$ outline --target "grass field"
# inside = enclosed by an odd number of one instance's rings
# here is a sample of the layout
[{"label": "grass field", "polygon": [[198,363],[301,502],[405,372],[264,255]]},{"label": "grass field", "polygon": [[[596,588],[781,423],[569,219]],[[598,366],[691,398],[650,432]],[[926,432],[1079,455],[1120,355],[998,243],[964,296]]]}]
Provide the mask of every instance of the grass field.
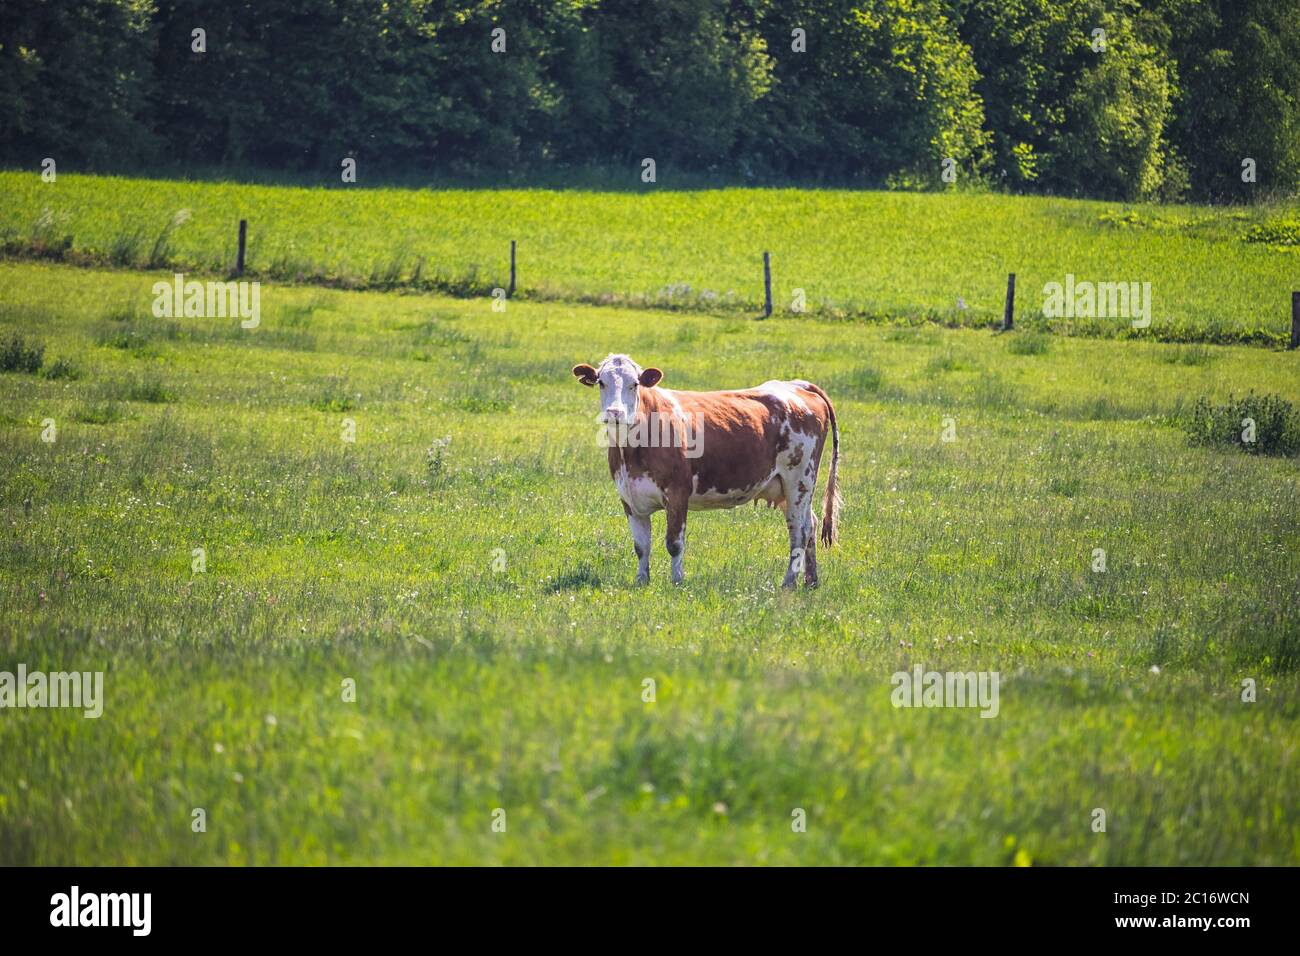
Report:
[{"label": "grass field", "polygon": [[[788,310],[802,288],[809,311],[825,315],[932,319],[951,324],[984,325],[1001,317],[1007,272],[1017,273],[1021,322],[1041,321],[1044,285],[1072,274],[1082,281],[1152,283],[1152,325],[1138,333],[1118,319],[1053,321],[1055,329],[1095,335],[1131,334],[1180,341],[1282,343],[1289,331],[1290,297],[1300,274],[1300,205],[1233,208],[1150,206],[981,194],[928,194],[795,189],[671,191],[671,181],[629,192],[317,188],[110,178],[64,174],[50,184],[32,172],[0,171],[0,244],[9,251],[117,266],[155,265],[222,273],[234,263],[238,221],[249,220],[248,268],[255,277],[360,287],[405,286],[473,296],[507,284],[510,240],[519,242],[519,296],[529,298],[751,313],[762,304],[762,252],[772,252],[775,306]],[[190,218],[171,227],[182,209]]]},{"label": "grass field", "polygon": [[[1300,402],[1300,355],[1259,349],[867,324],[518,301],[496,314],[486,300],[266,285],[257,330],[227,319],[153,319],[147,303],[157,273],[0,262],[0,333],[42,340],[64,376],[0,373],[0,670],[105,670],[103,717],[58,710],[0,711],[0,863],[589,863],[1300,864],[1300,467],[1295,459],[1192,446],[1177,423],[1196,398],[1256,390]],[[821,557],[821,589],[781,593],[787,537],[777,514],[753,508],[691,516],[685,586],[673,588],[657,545],[649,588],[633,588],[634,555],[594,429],[595,399],[567,370],[616,349],[665,369],[667,387],[737,387],[797,375],[824,384],[837,404],[843,447],[843,541]],[[995,281],[1013,253],[1039,256],[1039,272],[1125,264],[1121,250],[1092,244],[1099,204],[957,198],[953,210],[1002,203],[1009,246],[986,234],[909,289],[906,249],[972,242],[908,212],[939,197],[873,198],[897,206],[889,229],[849,229],[799,251],[837,295],[880,268],[870,293],[891,306],[961,291],[960,279]],[[648,292],[664,277],[740,284],[738,265],[795,219],[817,237],[817,213],[782,195],[754,235],[710,225],[730,241],[697,260],[686,253],[701,236],[667,217],[639,268],[628,236],[645,209],[672,209],[687,196],[613,197],[604,253],[584,254],[578,240],[540,252],[579,288]],[[220,187],[182,186],[126,205],[151,224],[185,201],[197,214],[176,236],[176,255],[215,267],[232,218],[253,218],[256,260],[297,234],[300,255],[361,263],[383,244],[363,228],[346,248],[317,226],[360,201],[339,191],[275,217],[270,193],[228,204]],[[433,262],[481,261],[516,232],[530,245],[565,231],[556,201],[487,194],[425,197],[390,226]],[[1212,288],[1242,321],[1263,319],[1263,294],[1296,258],[1176,233],[1150,255],[1190,303]],[[1001,672],[1000,713],[892,707],[890,675],[913,667]],[[61,177],[78,243],[107,242],[125,223],[82,219],[110,199]],[[4,218],[22,222],[42,200],[24,189]],[[873,254],[910,228],[922,232],[883,264]],[[1122,251],[1144,250],[1145,231],[1111,232]],[[1241,701],[1243,679],[1257,681],[1258,701]],[[196,547],[206,549],[206,572],[191,571]],[[206,832],[192,832],[193,809],[206,811]]]}]

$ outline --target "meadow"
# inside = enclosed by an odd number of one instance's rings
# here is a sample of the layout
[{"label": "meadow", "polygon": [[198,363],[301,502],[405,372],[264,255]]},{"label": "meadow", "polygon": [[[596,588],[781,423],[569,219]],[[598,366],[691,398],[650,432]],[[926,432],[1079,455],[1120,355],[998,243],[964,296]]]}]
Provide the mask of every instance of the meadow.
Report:
[{"label": "meadow", "polygon": [[[44,343],[44,372],[0,372],[0,669],[105,670],[106,703],[98,720],[64,710],[0,711],[0,864],[572,863],[1130,865],[1300,864],[1300,466],[1295,458],[1192,445],[1180,424],[1196,399],[1257,391],[1300,403],[1300,354],[1244,346],[1186,345],[780,315],[762,323],[735,311],[652,310],[523,298],[494,313],[487,299],[265,284],[258,329],[231,320],[153,318],[149,287],[168,272],[0,261],[0,334]],[[566,229],[570,198],[486,193],[419,197],[384,224],[419,256],[496,271],[502,241],[518,234],[564,289],[638,296],[670,278],[753,296],[739,268],[792,224],[826,295],[863,294],[891,309],[951,297],[987,275],[993,299],[1010,259],[1036,257],[1023,276],[1132,266],[1124,254],[1146,249],[1194,320],[1263,321],[1295,257],[1173,230],[1158,251],[1139,227],[1097,246],[1099,204],[978,197],[777,197],[754,230],[682,224],[689,195],[596,197],[609,229]],[[615,350],[663,368],[668,388],[743,387],[774,377],[808,377],[831,392],[842,432],[843,541],[822,555],[820,589],[780,592],[787,540],[779,515],[752,507],[691,517],[684,586],[670,586],[658,515],[650,586],[636,589],[631,543],[594,429],[595,399],[568,372]],[[253,220],[255,264],[285,254],[363,271],[385,245],[362,202],[385,202],[383,193],[277,194],[212,186],[96,192],[89,180],[59,177],[77,247],[97,248],[135,221],[156,225],[183,201],[195,217],[174,233],[172,256],[217,271],[241,214]],[[1001,711],[894,708],[890,675],[914,667],[1001,672]],[[892,208],[889,223],[817,228],[819,202]],[[45,200],[4,174],[6,226],[29,222]],[[989,204],[1008,214],[988,231],[951,228]],[[909,285],[909,253],[926,248],[931,268]],[[355,221],[346,245],[322,224]]]},{"label": "meadow", "polygon": [[[1001,318],[1008,272],[1017,273],[1019,321],[1067,333],[1280,346],[1290,331],[1290,297],[1300,273],[1300,206],[1293,202],[1243,207],[1157,206],[960,192],[950,194],[790,189],[673,189],[673,173],[663,170],[658,184],[643,184],[630,172],[627,191],[515,189],[411,189],[278,185],[115,178],[61,173],[53,184],[28,171],[0,171],[0,247],[11,254],[121,267],[167,267],[222,275],[234,262],[239,219],[249,220],[247,267],[250,277],[355,288],[409,288],[470,297],[507,285],[510,241],[518,241],[519,298],[751,314],[763,304],[762,253],[772,253],[776,309],[788,311],[802,289],[810,314],[985,326]],[[1043,286],[1071,275],[1089,281],[1152,283],[1152,327],[1139,331],[1116,319],[1043,321]]]}]

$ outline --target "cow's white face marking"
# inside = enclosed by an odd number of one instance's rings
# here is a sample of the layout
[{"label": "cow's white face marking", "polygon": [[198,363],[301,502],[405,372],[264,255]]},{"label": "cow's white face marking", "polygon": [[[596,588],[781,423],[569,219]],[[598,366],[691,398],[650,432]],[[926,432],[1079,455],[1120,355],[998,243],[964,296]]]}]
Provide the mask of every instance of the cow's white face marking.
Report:
[{"label": "cow's white face marking", "polygon": [[608,358],[603,362],[597,374],[601,405],[601,410],[598,420],[604,423],[631,423],[636,420],[639,407],[639,393],[642,368],[626,356],[616,355]]}]

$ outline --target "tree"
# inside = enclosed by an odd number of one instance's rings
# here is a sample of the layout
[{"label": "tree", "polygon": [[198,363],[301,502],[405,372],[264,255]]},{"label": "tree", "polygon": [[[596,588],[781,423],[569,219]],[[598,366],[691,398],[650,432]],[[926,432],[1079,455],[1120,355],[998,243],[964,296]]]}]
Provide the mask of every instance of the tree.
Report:
[{"label": "tree", "polygon": [[[938,0],[798,0],[773,5],[763,30],[776,61],[760,152],[778,172],[801,174],[816,173],[877,183],[900,173],[921,181],[938,182],[944,158],[952,158],[971,171],[982,165],[987,134],[983,130],[983,108],[974,86],[978,78],[971,53]],[[793,29],[806,30],[807,53],[794,52],[791,47]]]},{"label": "tree", "polygon": [[155,142],[147,123],[145,96],[150,79],[148,65],[152,31],[149,0],[49,0],[41,4],[0,2],[0,154],[33,166],[46,155],[91,167],[119,165],[148,155]]},{"label": "tree", "polygon": [[[1172,133],[1188,163],[1193,193],[1204,198],[1254,199],[1271,192],[1293,194],[1300,189],[1300,0],[1151,0],[1147,7],[1170,29],[1169,47],[1177,63],[1181,89],[1175,103]],[[1242,161],[1255,159],[1257,183],[1242,182]]]},{"label": "tree", "polygon": [[1132,0],[968,0],[961,12],[961,35],[973,48],[980,77],[976,87],[984,99],[992,140],[994,179],[1015,188],[1034,186],[1056,192],[1135,198],[1151,198],[1177,182],[1177,158],[1166,138],[1175,90],[1172,66],[1162,47],[1146,38],[1149,26]]}]

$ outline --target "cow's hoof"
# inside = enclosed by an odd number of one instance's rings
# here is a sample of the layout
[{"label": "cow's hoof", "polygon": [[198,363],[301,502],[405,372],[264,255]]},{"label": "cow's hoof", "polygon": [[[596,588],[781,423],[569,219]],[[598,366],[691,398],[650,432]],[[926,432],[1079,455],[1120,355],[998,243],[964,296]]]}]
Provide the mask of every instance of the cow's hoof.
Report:
[{"label": "cow's hoof", "polygon": [[819,587],[819,581],[815,578],[805,580],[805,586],[810,589],[815,589]]},{"label": "cow's hoof", "polygon": [[648,575],[638,575],[634,581],[634,586],[644,586],[648,585],[650,580]]},{"label": "cow's hoof", "polygon": [[793,578],[787,578],[782,583],[782,588],[786,590],[794,590],[797,585],[797,579]]}]

